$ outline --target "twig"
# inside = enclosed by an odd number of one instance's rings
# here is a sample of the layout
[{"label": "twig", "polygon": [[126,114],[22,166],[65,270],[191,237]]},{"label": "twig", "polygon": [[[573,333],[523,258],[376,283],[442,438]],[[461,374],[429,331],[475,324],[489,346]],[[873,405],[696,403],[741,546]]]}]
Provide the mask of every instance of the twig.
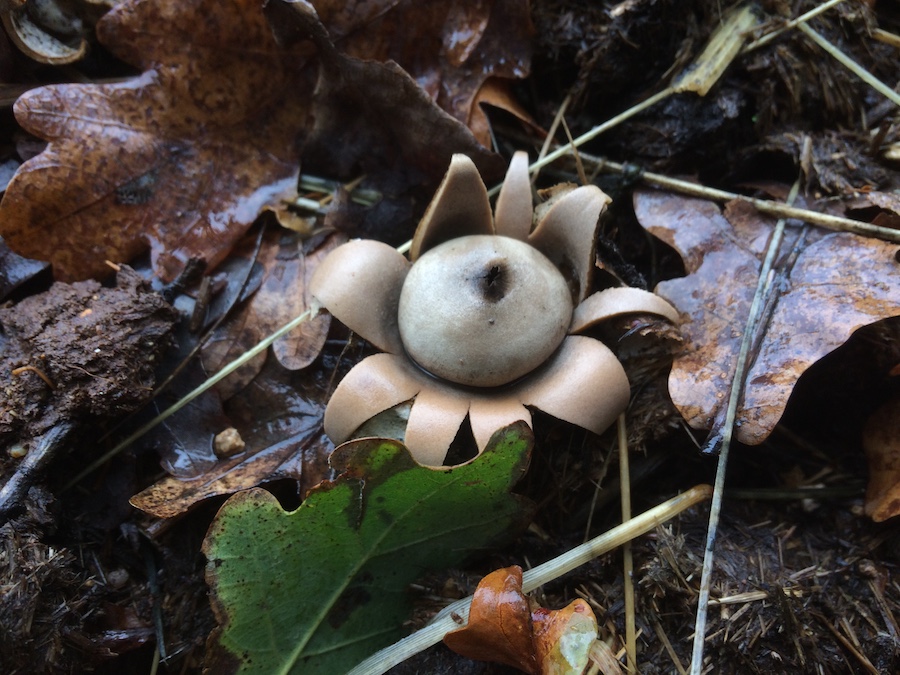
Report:
[{"label": "twig", "polygon": [[[555,115],[538,155],[538,160],[543,159],[547,154],[552,144],[559,126],[571,101],[571,94],[567,94],[560,105]],[[531,178],[532,186],[535,183],[539,175],[539,167],[533,170]]]},{"label": "twig", "polygon": [[[873,225],[851,219],[799,208],[780,202],[760,199],[705,186],[651,172],[644,172],[639,175],[640,180],[652,186],[662,187],[685,194],[720,202],[738,200],[751,204],[760,212],[781,218],[793,218],[834,231],[843,231],[884,240],[900,243],[900,230]],[[602,170],[618,173],[633,173],[633,168],[628,165],[609,161],[582,152],[582,158],[601,163]]]},{"label": "twig", "polygon": [[900,95],[878,79],[828,41],[822,36],[804,23],[797,26],[800,30],[831,56],[871,87],[893,102],[896,106],[900,106]]},{"label": "twig", "polygon": [[857,660],[864,669],[873,675],[880,675],[881,672],[872,664],[870,660],[855,647],[852,642],[839,632],[823,615],[816,613],[812,613],[820,622]]},{"label": "twig", "polygon": [[[533,172],[547,165],[568,154],[574,149],[588,142],[608,130],[613,128],[666,98],[674,92],[673,87],[668,87],[595,127],[568,143],[558,148],[529,166],[529,171]],[[499,192],[501,185],[497,185],[489,190],[489,196],[494,196]]]},{"label": "twig", "polygon": [[741,53],[753,51],[766,45],[784,33],[806,22],[830,9],[844,0],[829,0],[788,22],[782,26],[775,30],[746,45]]},{"label": "twig", "polygon": [[687,675],[687,672],[684,668],[667,635],[661,623],[657,619],[654,623],[654,628],[656,633],[670,657],[677,670],[680,675]]},{"label": "twig", "polygon": [[0,522],[4,522],[15,509],[21,507],[23,499],[29,490],[49,463],[66,444],[74,428],[71,423],[61,423],[53,427],[35,442],[35,446],[30,450],[7,481],[0,490]]},{"label": "twig", "polygon": [[[765,290],[768,278],[778,254],[783,237],[785,221],[779,220],[772,234],[765,259],[760,269],[757,286],[749,311],[734,371],[721,438],[721,445],[710,511],[695,625],[690,675],[700,675],[703,668],[703,656],[714,550],[722,504],[725,476],[738,406],[741,400],[749,358],[750,348],[753,343],[757,324],[765,303]],[[790,202],[796,197],[799,189],[799,181],[794,184],[789,197]],[[713,434],[719,436],[714,429]]]},{"label": "twig", "polygon": [[[623,545],[623,565],[625,624],[626,640],[625,644],[627,669],[631,673],[637,673],[636,649],[635,610],[635,603],[633,577],[633,558],[630,540]],[[624,414],[620,414],[617,421],[618,442],[619,450],[621,507],[623,524],[631,519],[631,506],[629,457],[626,422]]]},{"label": "twig", "polygon": [[[527,593],[565,574],[583,564],[649,531],[688,508],[711,497],[712,489],[707,485],[699,485],[659,505],[550,561],[525,572],[523,576],[523,591]],[[442,610],[429,625],[370,657],[350,671],[349,675],[380,675],[412,656],[439,642],[448,631],[463,627],[467,623],[472,597],[455,602]]]}]

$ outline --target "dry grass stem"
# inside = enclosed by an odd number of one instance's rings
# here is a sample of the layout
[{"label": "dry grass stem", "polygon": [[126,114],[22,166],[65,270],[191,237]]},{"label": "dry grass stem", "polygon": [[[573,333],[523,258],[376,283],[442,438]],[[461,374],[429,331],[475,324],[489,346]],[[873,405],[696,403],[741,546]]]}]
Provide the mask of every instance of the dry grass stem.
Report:
[{"label": "dry grass stem", "polygon": [[[571,95],[567,95],[563,100],[556,113],[538,155],[538,161],[541,161],[547,154],[552,144],[558,130],[560,124],[571,101]],[[532,168],[531,172],[532,178],[532,184],[533,186],[539,176],[540,168]]]},{"label": "dry grass stem", "polygon": [[[573,570],[596,557],[602,555],[651,530],[690,507],[710,498],[713,489],[708,485],[698,485],[591,540],[554,559],[525,572],[523,576],[523,591],[527,593]],[[472,598],[468,597],[444,608],[429,625],[392,645],[376,653],[351,670],[348,675],[380,675],[412,656],[439,642],[447,632],[466,625]]]},{"label": "dry grass stem", "polygon": [[804,23],[797,26],[802,32],[835,59],[867,84],[900,107],[900,95],[884,83],[879,80],[822,36]]},{"label": "dry grass stem", "polygon": [[[784,219],[778,221],[773,231],[764,261],[760,269],[757,285],[746,323],[728,397],[726,413],[722,428],[711,430],[711,437],[721,438],[718,461],[702,568],[700,590],[696,615],[691,667],[691,675],[700,675],[702,668],[711,579],[714,560],[714,550],[722,504],[725,477],[729,453],[737,411],[743,391],[747,368],[750,363],[750,353],[766,304],[766,292],[768,280],[781,246],[785,225]],[[792,187],[788,202],[795,200],[799,191],[799,180]]]},{"label": "dry grass stem", "polygon": [[[850,219],[799,208],[780,202],[754,198],[650,172],[640,174],[641,180],[651,186],[664,188],[677,192],[718,202],[737,200],[752,204],[759,212],[782,218],[791,218],[834,231],[842,231],[889,241],[900,243],[900,230],[878,226]],[[618,173],[629,173],[629,165],[608,161],[582,153],[582,158],[598,162],[602,165],[602,170]]]},{"label": "dry grass stem", "polygon": [[261,341],[238,358],[228,364],[218,372],[154,418],[142,426],[106,453],[93,462],[64,486],[63,491],[67,490],[108,461],[156,426],[180,410],[221,381],[236,370],[270,347],[276,340],[317,315],[320,307],[313,306]]},{"label": "dry grass stem", "polygon": [[744,47],[743,52],[749,52],[762,47],[768,44],[784,33],[806,22],[843,2],[843,0],[829,0],[792,20],[775,30],[748,44]]},{"label": "dry grass stem", "polygon": [[694,92],[704,97],[719,79],[731,63],[741,52],[748,32],[759,23],[753,7],[745,6],[728,13],[711,37],[703,51],[688,68],[684,70],[673,85],[674,92]]},{"label": "dry grass stem", "polygon": [[[635,602],[633,576],[634,569],[632,551],[630,542],[626,542],[623,546],[623,567],[625,620],[627,668],[630,673],[637,673],[636,646],[636,635]],[[620,414],[617,421],[620,473],[622,519],[624,523],[631,519],[631,503],[629,457],[626,422],[624,414]]]}]

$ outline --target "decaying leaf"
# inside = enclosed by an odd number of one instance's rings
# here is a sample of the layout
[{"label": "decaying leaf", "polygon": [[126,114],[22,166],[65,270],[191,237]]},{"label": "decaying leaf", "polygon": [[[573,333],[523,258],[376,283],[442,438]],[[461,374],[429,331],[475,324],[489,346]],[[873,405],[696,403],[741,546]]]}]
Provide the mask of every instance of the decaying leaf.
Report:
[{"label": "decaying leaf", "polygon": [[501,663],[512,666],[532,675],[552,675],[579,674],[585,671],[591,659],[591,650],[598,636],[597,621],[588,603],[579,598],[560,610],[548,610],[537,605],[522,592],[522,570],[518,565],[492,572],[482,579],[474,595],[467,625],[444,636],[444,643],[458,653],[473,659]]},{"label": "decaying leaf", "polygon": [[286,50],[278,47],[256,0],[209,1],[130,0],[117,6],[97,24],[98,39],[121,59],[145,71],[140,77],[121,83],[97,85],[66,84],[30,90],[15,105],[16,120],[30,132],[51,142],[43,153],[23,165],[10,184],[0,207],[3,234],[18,253],[52,262],[57,278],[72,279],[104,275],[104,260],[127,261],[149,246],[157,274],[168,281],[178,274],[185,261],[196,256],[215,266],[266,205],[295,187],[299,160],[298,134],[306,118],[312,82],[302,68],[308,56],[301,48]]},{"label": "decaying leaf", "polygon": [[[264,238],[256,259],[263,268],[264,275],[260,288],[240,311],[236,312],[217,328],[202,350],[203,366],[209,374],[214,373],[270,334],[311,307],[307,282],[321,259],[345,238],[336,234],[319,241],[319,245],[311,250],[306,250],[307,244],[295,233],[273,227]],[[292,370],[304,368],[312,362],[320,352],[330,325],[330,315],[323,313],[298,327],[273,345],[274,355],[282,365]],[[217,387],[223,399],[227,399],[245,386],[258,374],[266,360],[265,352],[221,382]]]},{"label": "decaying leaf", "polygon": [[598,627],[596,618],[588,603],[582,599],[576,599],[560,610],[534,609],[532,613],[535,649],[541,669],[541,675],[561,675],[584,672],[592,658],[592,651],[598,637]]},{"label": "decaying leaf", "polygon": [[863,432],[863,443],[869,467],[869,477],[865,503],[865,512],[878,523],[900,514],[900,398],[896,397],[887,402],[872,415],[867,422]]},{"label": "decaying leaf", "polygon": [[220,458],[210,457],[214,435],[226,428],[222,422],[214,426],[223,416],[211,405],[192,407],[190,417],[182,422],[181,427],[192,425],[192,439],[204,434],[203,440],[179,453],[169,446],[165,455],[164,466],[171,474],[131,498],[132,505],[156,517],[167,518],[179,515],[205,499],[252,488],[265,482],[286,478],[295,479],[300,495],[331,475],[326,456],[333,446],[322,431],[322,421],[329,391],[329,382],[337,365],[338,355],[327,350],[323,354],[322,367],[293,372],[285,370],[275,359],[269,359],[260,373],[243,389],[226,402],[224,408],[229,424],[234,426],[245,444],[243,451],[232,456]]},{"label": "decaying leaf", "polygon": [[[776,266],[774,309],[754,347],[755,358],[748,370],[742,404],[737,415],[737,440],[752,445],[762,443],[780,419],[795,382],[810,365],[845,342],[857,328],[900,313],[900,277],[895,244],[844,233],[827,234],[810,226],[789,225]],[[639,191],[635,196],[635,213],[645,228],[675,248],[683,257],[688,276],[660,283],[656,292],[674,305],[683,316],[684,350],[676,359],[669,380],[670,393],[677,408],[693,428],[710,429],[721,423],[741,339],[774,222],[743,203],[731,203],[724,214],[711,202],[652,191]]]},{"label": "decaying leaf", "polygon": [[[285,45],[311,39],[318,49],[321,66],[315,89],[313,121],[303,153],[305,165],[320,170],[328,169],[338,176],[350,176],[359,171],[373,174],[390,186],[389,192],[397,192],[397,182],[420,184],[443,174],[453,152],[462,152],[470,156],[484,173],[498,177],[503,167],[499,157],[481,145],[463,123],[433,101],[422,84],[393,60],[381,61],[386,44],[363,45],[344,54],[345,41],[333,45],[329,25],[321,23],[315,10],[324,11],[331,3],[317,3],[315,8],[303,0],[280,0],[267,6],[273,28]],[[408,16],[409,23],[398,29],[398,35],[408,35],[420,49],[425,43],[434,48],[419,32],[409,30],[421,22]],[[421,4],[403,3],[419,12]],[[389,177],[381,176],[386,168]]]},{"label": "decaying leaf", "polygon": [[[490,148],[490,135],[486,124],[480,120],[473,125],[473,117],[484,117],[478,107],[478,93],[489,79],[510,81],[526,77],[530,73],[533,28],[528,3],[515,0],[455,0],[425,4],[411,0],[380,0],[362,3],[326,2],[319,0],[312,3],[339,48],[348,55],[358,59],[394,62],[404,69],[439,107],[471,128],[482,145]],[[502,107],[517,107],[512,98],[502,101],[498,98],[491,102]]]},{"label": "decaying leaf", "polygon": [[469,464],[446,471],[417,466],[402,444],[367,438],[337,448],[331,461],[340,476],[313,489],[298,510],[286,513],[269,493],[258,489],[236,494],[223,506],[212,525],[203,546],[215,612],[220,625],[209,641],[209,660],[218,666],[215,672],[341,673],[402,634],[408,611],[406,593],[408,584],[430,569],[456,564],[482,547],[495,545],[522,522],[528,510],[522,499],[508,493],[527,467],[532,441],[530,431],[523,422],[497,432],[487,451]]},{"label": "decaying leaf", "polygon": [[[126,261],[149,247],[155,272],[166,281],[174,278],[190,258],[203,258],[211,268],[221,261],[263,207],[293,193],[303,144],[314,168],[336,176],[386,167],[391,194],[397,194],[410,186],[437,180],[453,152],[468,152],[488,175],[497,175],[500,161],[465,128],[476,93],[488,77],[522,77],[529,65],[527,4],[507,0],[441,5],[424,14],[418,2],[376,4],[357,15],[335,0],[296,4],[304,18],[289,46],[279,46],[257,0],[216,3],[209,0],[125,0],[97,24],[98,39],[118,57],[145,72],[124,83],[50,86],[27,92],[14,107],[19,124],[50,143],[44,152],[22,165],[0,205],[0,232],[19,254],[51,262],[58,279],[74,279],[105,275],[104,260]],[[396,64],[391,58],[400,58],[414,71],[412,77]],[[329,18],[330,26],[321,24],[315,10]],[[433,87],[437,102],[424,92]]]}]

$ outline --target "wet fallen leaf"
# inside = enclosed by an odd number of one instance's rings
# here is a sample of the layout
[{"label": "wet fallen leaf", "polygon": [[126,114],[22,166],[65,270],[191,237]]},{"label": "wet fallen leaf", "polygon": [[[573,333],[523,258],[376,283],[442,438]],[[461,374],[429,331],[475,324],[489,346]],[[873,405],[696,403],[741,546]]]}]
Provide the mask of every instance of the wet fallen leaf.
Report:
[{"label": "wet fallen leaf", "polygon": [[[209,640],[209,659],[223,672],[341,673],[401,635],[408,615],[407,585],[428,570],[454,565],[481,548],[493,545],[523,523],[529,509],[522,499],[508,492],[527,468],[533,439],[525,423],[518,423],[496,433],[487,450],[469,464],[446,471],[417,466],[401,443],[367,438],[340,446],[330,460],[340,476],[313,489],[298,510],[286,513],[269,493],[257,489],[235,495],[223,506],[212,525],[203,546],[215,613],[220,625]],[[264,622],[260,620],[259,607],[266,607]]]},{"label": "wet fallen leaf", "polygon": [[[261,286],[243,308],[218,326],[202,350],[203,366],[209,374],[214,373],[238,357],[265,337],[308,309],[310,304],[307,282],[321,259],[345,239],[340,235],[329,236],[313,250],[306,252],[304,242],[298,234],[277,228],[271,228],[262,241],[257,257],[264,274]],[[291,370],[301,369],[310,364],[320,352],[330,325],[330,314],[324,313],[298,327],[273,345],[273,353],[280,363]],[[267,357],[264,352],[221,382],[217,388],[223,399],[227,399],[249,383],[263,367]]]},{"label": "wet fallen leaf", "polygon": [[[329,391],[329,384],[338,361],[339,350],[325,351],[321,368],[293,372],[285,370],[276,360],[270,359],[257,377],[224,404],[228,425],[220,422],[221,416],[213,406],[195,407],[176,428],[193,427],[180,435],[191,434],[193,445],[178,447],[173,441],[164,452],[164,465],[171,474],[131,498],[132,505],[156,517],[169,518],[183,513],[199,502],[212,497],[230,494],[255,487],[265,482],[286,478],[295,479],[300,495],[331,475],[326,458],[333,446],[323,432],[322,421]],[[212,454],[213,437],[229,425],[235,426],[246,445],[242,453],[217,460]]]},{"label": "wet fallen leaf", "polygon": [[[223,409],[220,397],[215,391],[207,391],[158,425],[142,438],[141,444],[157,449],[163,469],[172,476],[185,480],[204,474],[216,464],[217,460],[211,438],[231,424]],[[169,387],[155,397],[152,404],[154,413],[159,414],[175,403],[182,397],[204,382],[208,378],[198,363],[192,362]]]},{"label": "wet fallen leaf", "polygon": [[[52,262],[57,278],[72,279],[106,275],[105,259],[125,262],[149,247],[155,272],[166,281],[174,278],[190,258],[202,258],[213,268],[247,229],[262,208],[293,192],[302,146],[311,135],[306,152],[314,168],[339,176],[386,167],[392,195],[439,178],[452,152],[468,152],[487,175],[497,175],[501,163],[462,124],[485,77],[522,77],[528,62],[526,5],[508,0],[470,5],[462,2],[412,22],[422,7],[408,1],[387,15],[371,15],[372,27],[342,39],[361,59],[338,51],[309,3],[301,3],[305,22],[291,47],[278,47],[258,1],[250,0],[216,3],[211,0],[125,0],[97,23],[98,39],[119,58],[145,71],[141,76],[123,83],[49,86],[29,91],[14,106],[18,122],[28,131],[51,142],[45,151],[20,167],[0,205],[0,232],[19,254]],[[398,28],[410,50],[410,67],[432,51],[447,63],[438,80],[447,109],[467,111],[458,119],[443,111],[409,74],[393,62],[376,60],[393,56],[397,41],[383,39],[389,26]],[[423,39],[416,27],[428,18],[428,30],[450,31],[437,42]],[[323,13],[343,15],[343,3],[323,0],[316,5]],[[515,40],[506,33],[510,24],[516,26]]]},{"label": "wet fallen leaf", "polygon": [[517,566],[492,571],[480,581],[473,597],[467,625],[444,636],[443,641],[451,649],[468,658],[506,664],[528,673],[540,673],[534,645],[530,601],[522,590],[522,569]]},{"label": "wet fallen leaf", "polygon": [[459,654],[473,659],[501,663],[512,666],[532,675],[558,675],[583,673],[589,663],[592,648],[598,636],[597,621],[589,605],[579,598],[560,610],[549,610],[536,605],[522,592],[522,570],[518,565],[492,572],[482,579],[474,595],[467,625],[444,636],[444,643]]},{"label": "wet fallen leaf", "polygon": [[11,182],[0,206],[1,230],[11,246],[22,255],[50,261],[58,278],[71,279],[105,275],[104,260],[126,261],[149,247],[156,272],[167,281],[175,277],[187,259],[198,256],[212,265],[219,263],[264,207],[295,187],[298,172],[299,138],[307,113],[312,86],[311,73],[304,70],[309,48],[283,49],[277,46],[257,1],[247,0],[219,3],[208,0],[127,0],[108,13],[97,25],[98,39],[119,58],[145,71],[139,78],[117,84],[67,84],[40,88],[26,93],[15,105],[16,120],[28,131],[51,142],[42,154],[24,164]]},{"label": "wet fallen leaf", "polygon": [[[484,174],[498,176],[503,166],[502,160],[479,143],[462,122],[436,104],[419,82],[394,61],[379,61],[379,51],[370,48],[362,49],[359,57],[346,54],[335,46],[312,6],[303,0],[279,0],[266,6],[274,28],[284,44],[299,44],[310,38],[316,44],[321,62],[312,112],[313,123],[304,149],[304,166],[346,177],[362,172],[373,174],[387,187],[382,192],[397,193],[399,185],[418,185],[434,180],[443,174],[453,152],[461,152],[470,156]],[[408,17],[408,23],[398,30],[421,47],[437,48],[414,30],[419,21]],[[418,12],[422,5],[403,2]],[[324,9],[332,4],[323,2],[315,8]]]},{"label": "wet fallen leaf", "polygon": [[[900,277],[895,244],[844,233],[826,233],[813,227],[788,226],[776,269],[783,271],[776,279],[775,308],[755,347],[756,358],[749,367],[742,403],[737,416],[737,440],[752,445],[762,443],[780,419],[796,381],[810,365],[845,342],[857,328],[900,313]],[[715,429],[721,424],[739,347],[773,222],[743,203],[730,204],[724,215],[714,203],[652,191],[641,191],[635,194],[635,212],[642,226],[676,249],[684,260],[687,277],[661,282],[655,290],[677,308],[684,318],[682,329],[685,340],[684,350],[676,359],[669,380],[670,393],[677,408],[694,429]],[[795,245],[800,246],[795,258],[791,252]]]},{"label": "wet fallen leaf", "polygon": [[881,522],[895,516],[900,515],[900,397],[895,397],[880,408],[869,418],[863,431],[863,443],[869,467],[869,478],[865,502],[865,511],[875,522]]},{"label": "wet fallen leaf", "polygon": [[[424,3],[407,0],[379,0],[364,3],[326,2],[312,2],[336,44],[349,56],[364,60],[393,61],[403,68],[439,107],[471,128],[482,145],[490,148],[489,130],[477,103],[477,95],[489,78],[512,81],[526,77],[530,73],[533,28],[528,3],[515,0],[452,0],[448,2]],[[492,101],[496,106],[517,108],[514,99]],[[476,124],[472,124],[473,117],[481,117]]]}]

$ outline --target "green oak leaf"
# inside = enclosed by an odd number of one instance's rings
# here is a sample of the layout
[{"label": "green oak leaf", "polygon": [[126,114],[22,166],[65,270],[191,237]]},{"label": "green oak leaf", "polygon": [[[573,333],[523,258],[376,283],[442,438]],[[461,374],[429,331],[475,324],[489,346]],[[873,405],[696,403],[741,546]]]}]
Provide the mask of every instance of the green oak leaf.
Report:
[{"label": "green oak leaf", "polygon": [[533,442],[531,431],[523,421],[496,432],[485,451],[469,463],[448,469],[425,468],[416,463],[402,443],[381,439],[363,439],[340,446],[330,459],[339,476],[312,489],[299,509],[286,513],[271,494],[258,488],[235,494],[222,506],[203,543],[213,607],[220,626],[210,638],[209,666],[218,672],[265,673],[341,673],[404,634],[403,623],[409,618],[408,585],[428,571],[454,566],[473,554],[494,548],[530,519],[531,503],[509,491],[527,469]]}]

